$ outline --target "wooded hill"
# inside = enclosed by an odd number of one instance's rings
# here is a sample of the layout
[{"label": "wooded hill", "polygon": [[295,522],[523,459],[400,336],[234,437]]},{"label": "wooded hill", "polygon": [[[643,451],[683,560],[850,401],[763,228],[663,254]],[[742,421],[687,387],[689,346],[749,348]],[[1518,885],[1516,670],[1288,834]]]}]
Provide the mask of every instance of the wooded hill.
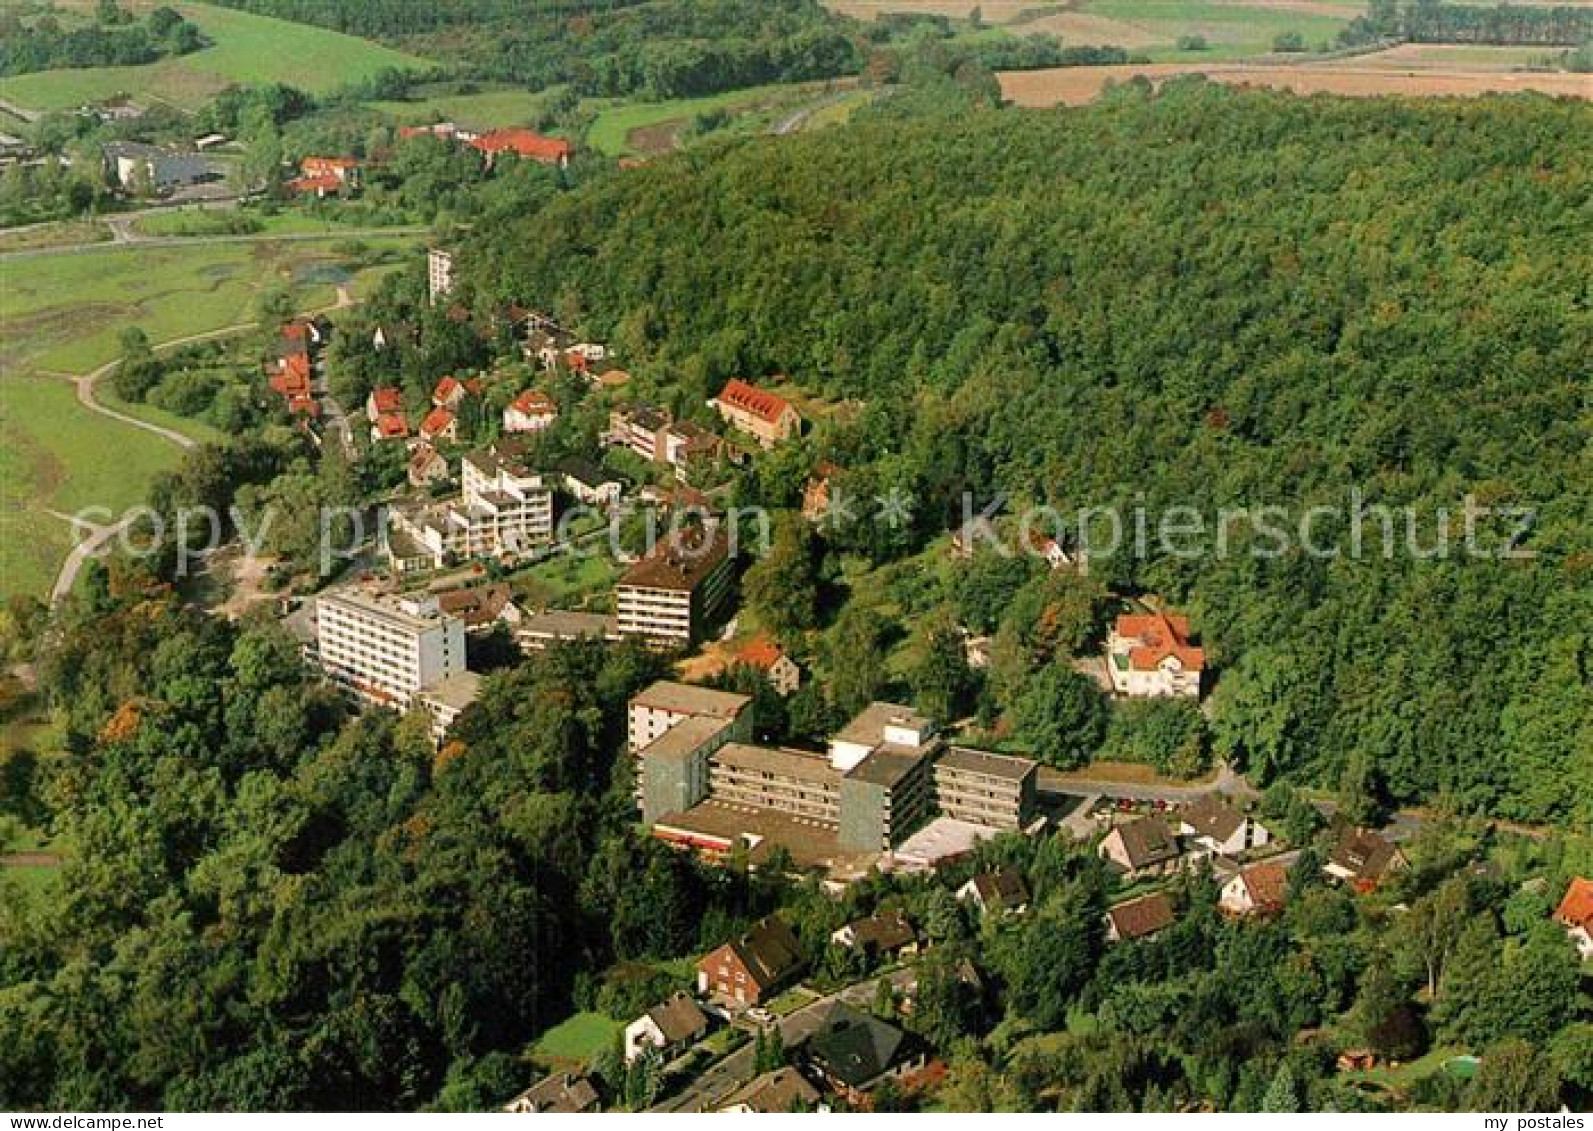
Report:
[{"label": "wooded hill", "polygon": [[[1586,293],[1593,117],[1586,106],[1531,98],[1461,102],[1328,101],[1216,88],[1196,81],[1169,85],[1158,97],[1131,87],[1088,109],[862,121],[815,135],[697,150],[584,188],[476,247],[469,286],[482,310],[512,300],[558,301],[589,332],[674,373],[683,401],[708,397],[726,376],[787,373],[811,394],[866,403],[856,423],[821,431],[808,456],[833,458],[871,488],[904,487],[920,499],[911,536],[868,548],[877,558],[913,552],[955,522],[963,489],[1063,507],[1194,508],[1348,506],[1352,486],[1371,504],[1417,508],[1419,546],[1433,547],[1437,512],[1446,508],[1458,543],[1464,496],[1537,510],[1527,561],[1412,560],[1400,523],[1396,553],[1252,561],[1239,538],[1224,557],[1099,558],[1095,573],[1123,591],[1153,591],[1190,610],[1218,675],[1213,726],[1217,747],[1257,776],[1336,784],[1346,775],[1401,802],[1448,796],[1464,807],[1524,820],[1587,819],[1593,759],[1590,629],[1593,624],[1593,480],[1586,393],[1593,329]],[[1317,542],[1347,539],[1344,525],[1325,524]]]}]

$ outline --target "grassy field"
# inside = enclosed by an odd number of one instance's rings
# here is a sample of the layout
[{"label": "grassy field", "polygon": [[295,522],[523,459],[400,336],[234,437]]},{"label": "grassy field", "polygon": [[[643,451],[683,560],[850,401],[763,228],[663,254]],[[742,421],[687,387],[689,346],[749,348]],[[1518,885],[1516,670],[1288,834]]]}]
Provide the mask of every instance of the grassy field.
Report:
[{"label": "grassy field", "polygon": [[0,597],[21,593],[45,596],[73,540],[70,524],[49,511],[70,515],[86,507],[99,506],[118,511],[139,504],[153,475],[177,465],[180,450],[161,438],[88,411],[77,402],[75,388],[67,381],[10,375],[0,382],[0,531]]},{"label": "grassy field", "polygon": [[573,607],[588,595],[607,590],[618,575],[618,567],[605,556],[560,555],[515,574],[513,581],[515,590],[533,606]]},{"label": "grassy field", "polygon": [[598,106],[598,114],[588,132],[587,145],[612,157],[671,149],[665,137],[655,141],[634,136],[665,127],[686,128],[696,115],[716,110],[724,110],[736,115],[774,115],[784,109],[795,110],[804,103],[821,97],[832,84],[807,83],[803,84],[773,84],[696,98],[649,102],[624,102]]},{"label": "grassy field", "polygon": [[414,99],[403,101],[379,101],[368,104],[401,124],[424,123],[439,120],[448,120],[479,127],[495,127],[531,124],[538,117],[547,92],[532,92],[522,88],[508,88],[480,91],[468,94],[442,93],[430,95],[422,88]]},{"label": "grassy field", "polygon": [[[28,260],[25,268],[7,269],[5,286],[0,289],[0,373],[29,369],[80,374],[116,358],[118,334],[127,326],[138,325],[156,342],[251,320],[255,298],[270,286],[293,285],[303,307],[332,304],[337,283],[348,277],[329,241],[282,243],[262,241],[156,248],[127,245]],[[363,240],[370,247],[405,247],[414,241],[401,235]]]},{"label": "grassy field", "polygon": [[608,1046],[622,1030],[623,1025],[604,1014],[593,1012],[583,1012],[575,1015],[545,1032],[535,1045],[533,1052],[536,1058],[548,1064],[573,1067],[585,1061]]},{"label": "grassy field", "polygon": [[313,93],[326,93],[347,82],[368,78],[387,67],[426,68],[428,61],[362,39],[319,28],[191,2],[173,5],[199,26],[214,45],[188,55],[142,66],[49,71],[0,79],[0,99],[31,109],[45,110],[66,109],[124,93],[141,102],[165,102],[186,109],[196,109],[229,84],[281,82]]},{"label": "grassy field", "polygon": [[112,234],[104,224],[94,220],[84,219],[40,224],[14,229],[0,230],[0,253],[14,252],[107,241]]}]

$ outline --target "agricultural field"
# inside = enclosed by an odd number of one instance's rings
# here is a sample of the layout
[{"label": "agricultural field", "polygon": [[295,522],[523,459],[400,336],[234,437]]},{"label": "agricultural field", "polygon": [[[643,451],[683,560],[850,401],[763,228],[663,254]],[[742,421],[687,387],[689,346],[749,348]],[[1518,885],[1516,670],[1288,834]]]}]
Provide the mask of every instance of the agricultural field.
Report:
[{"label": "agricultural field", "polygon": [[[1349,20],[1365,13],[1365,5],[1351,0],[1074,0],[1068,3],[1044,3],[1037,0],[993,0],[984,4],[962,0],[833,0],[830,7],[867,20],[887,13],[918,12],[964,19],[977,7],[984,23],[1020,34],[1042,33],[1054,35],[1070,46],[1117,46],[1144,53],[1157,62],[1197,56],[1204,59],[1229,60],[1269,54],[1277,35],[1297,33],[1309,47],[1329,43]],[[1180,50],[1179,42],[1197,36],[1207,45],[1199,52]]]},{"label": "agricultural field", "polygon": [[198,109],[219,91],[234,83],[281,82],[314,93],[326,93],[345,83],[369,78],[386,67],[426,68],[427,60],[358,38],[315,27],[192,2],[180,2],[173,5],[211,40],[214,45],[190,54],[142,66],[52,70],[0,79],[0,100],[37,111],[68,109],[124,93],[141,102],[163,102],[188,110]]},{"label": "agricultural field", "polygon": [[1095,99],[1108,84],[1123,83],[1141,75],[1156,84],[1180,75],[1199,73],[1227,85],[1268,87],[1303,94],[1332,94],[1356,97],[1391,95],[1470,97],[1493,93],[1533,92],[1593,99],[1593,79],[1579,74],[1518,72],[1486,67],[1450,68],[1413,66],[1397,60],[1379,62],[1379,56],[1364,56],[1353,59],[1295,65],[1172,63],[1056,69],[1024,72],[1006,72],[999,75],[1004,98],[1024,107],[1082,105]]}]

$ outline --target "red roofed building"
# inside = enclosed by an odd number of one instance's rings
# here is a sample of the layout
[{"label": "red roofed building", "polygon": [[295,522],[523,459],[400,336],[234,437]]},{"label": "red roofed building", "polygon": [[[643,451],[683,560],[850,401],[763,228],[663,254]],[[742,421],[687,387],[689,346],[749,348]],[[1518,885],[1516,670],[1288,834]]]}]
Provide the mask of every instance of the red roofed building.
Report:
[{"label": "red roofed building", "polygon": [[1271,862],[1250,866],[1232,877],[1221,889],[1219,908],[1232,915],[1241,916],[1271,914],[1281,910],[1286,900],[1289,876],[1287,866],[1281,863]]},{"label": "red roofed building", "polygon": [[1584,960],[1593,959],[1593,880],[1577,877],[1572,880],[1565,896],[1554,913],[1554,920],[1565,927],[1570,938]]},{"label": "red roofed building", "polygon": [[801,428],[801,417],[784,398],[738,379],[730,379],[718,396],[709,402],[729,425],[754,437],[766,448],[797,435]]},{"label": "red roofed building", "polygon": [[419,432],[421,439],[431,442],[438,441],[456,442],[458,438],[458,420],[454,412],[448,408],[439,406],[433,408],[423,419],[420,425]]},{"label": "red roofed building", "polygon": [[310,419],[318,419],[321,414],[321,407],[318,402],[308,396],[293,396],[288,399],[288,409],[291,415],[304,417]]},{"label": "red roofed building", "polygon": [[1115,691],[1133,697],[1153,697],[1170,696],[1198,697],[1204,664],[1204,650],[1191,644],[1187,618],[1156,611],[1149,614],[1120,616],[1109,634],[1107,652],[1109,674]]},{"label": "red roofed building", "polygon": [[750,639],[735,649],[733,653],[733,663],[755,668],[762,672],[774,690],[782,696],[789,696],[799,689],[801,681],[801,669],[783,651],[773,639],[764,633]]},{"label": "red roofed building", "polygon": [[456,410],[465,397],[473,391],[468,383],[463,382],[450,375],[442,378],[437,384],[432,395],[432,403],[436,406]]},{"label": "red roofed building", "polygon": [[382,415],[403,414],[404,406],[401,392],[395,387],[387,386],[373,389],[366,400],[366,416],[373,424]]},{"label": "red roofed building", "polygon": [[343,184],[357,182],[360,165],[354,158],[309,156],[302,159],[300,166],[302,177],[333,177]]},{"label": "red roofed building", "polygon": [[285,354],[279,361],[277,371],[269,377],[269,386],[281,395],[288,398],[309,396],[310,392],[311,369],[309,357],[304,353]]},{"label": "red roofed building", "polygon": [[547,393],[536,389],[528,389],[521,393],[502,411],[502,430],[509,434],[538,432],[550,426],[557,418],[559,413],[558,406]]},{"label": "red roofed building", "polygon": [[506,128],[489,131],[469,144],[485,155],[489,167],[500,154],[508,154],[546,164],[567,167],[574,148],[567,140],[545,136],[524,128]]},{"label": "red roofed building", "polygon": [[395,439],[407,439],[409,432],[407,422],[402,414],[382,414],[373,422],[371,430],[371,437],[374,442]]}]

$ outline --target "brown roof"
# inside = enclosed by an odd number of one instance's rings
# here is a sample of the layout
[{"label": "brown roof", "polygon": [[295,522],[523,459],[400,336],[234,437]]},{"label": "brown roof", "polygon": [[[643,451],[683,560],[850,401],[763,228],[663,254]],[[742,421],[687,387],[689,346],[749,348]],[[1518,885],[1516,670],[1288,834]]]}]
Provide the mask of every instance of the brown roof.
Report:
[{"label": "brown roof", "polygon": [[820,1092],[794,1068],[783,1067],[757,1077],[722,1102],[725,1108],[745,1107],[758,1114],[783,1114],[815,1106],[820,1098]]},{"label": "brown roof", "polygon": [[1288,867],[1282,863],[1270,862],[1252,866],[1240,873],[1240,878],[1247,889],[1253,903],[1257,908],[1274,910],[1282,908],[1286,899],[1289,877]]},{"label": "brown roof", "polygon": [[1115,831],[1119,834],[1126,854],[1132,867],[1137,868],[1159,863],[1175,858],[1179,853],[1177,840],[1161,817],[1151,816],[1119,826]]},{"label": "brown roof", "polygon": [[727,944],[746,968],[749,975],[763,990],[775,986],[802,965],[802,953],[796,938],[788,925],[777,916],[771,916],[755,924],[746,934]]},{"label": "brown roof", "polygon": [[1008,867],[992,872],[982,873],[973,879],[973,886],[983,906],[998,910],[1018,907],[1028,901],[1029,893],[1021,875],[1016,868]]},{"label": "brown roof", "polygon": [[683,992],[677,992],[666,1001],[649,1009],[646,1014],[658,1027],[667,1042],[673,1044],[696,1038],[706,1033],[708,1026],[708,1019],[691,996]]},{"label": "brown roof", "polygon": [[1354,879],[1367,881],[1379,879],[1402,857],[1397,847],[1373,830],[1355,827],[1344,829],[1329,856],[1329,862],[1349,872]]},{"label": "brown roof", "polygon": [[1181,821],[1195,830],[1195,835],[1209,837],[1219,841],[1227,841],[1244,826],[1247,817],[1241,812],[1212,794],[1205,794],[1180,813]]},{"label": "brown roof", "polygon": [[1120,940],[1130,940],[1145,937],[1171,926],[1175,921],[1175,914],[1170,900],[1165,893],[1158,892],[1119,904],[1108,909],[1107,914]]},{"label": "brown roof", "polygon": [[916,935],[910,923],[900,912],[891,912],[860,919],[848,924],[857,945],[887,951],[893,951],[909,945],[916,940]]},{"label": "brown roof", "polygon": [[756,387],[740,379],[730,379],[716,398],[721,403],[751,414],[771,424],[778,422],[782,414],[792,409],[788,401],[776,394]]},{"label": "brown roof", "polygon": [[728,536],[722,528],[715,527],[712,531],[699,531],[695,534],[684,530],[678,535],[661,540],[648,555],[630,567],[620,579],[620,586],[679,591],[693,591],[729,558]]},{"label": "brown roof", "polygon": [[440,611],[461,617],[468,627],[480,627],[493,623],[511,602],[512,593],[508,583],[494,583],[481,586],[456,589],[438,594],[437,599]]},{"label": "brown roof", "polygon": [[562,1073],[548,1076],[517,1097],[510,1105],[511,1110],[522,1105],[538,1112],[563,1113],[575,1113],[589,1111],[597,1105],[598,1097],[591,1083],[584,1077]]},{"label": "brown roof", "polygon": [[1176,656],[1185,669],[1196,671],[1204,668],[1204,650],[1190,643],[1187,617],[1157,612],[1148,614],[1126,614],[1118,617],[1115,628],[1119,638],[1138,643],[1128,653],[1130,665],[1137,670],[1154,671],[1167,656]]}]

